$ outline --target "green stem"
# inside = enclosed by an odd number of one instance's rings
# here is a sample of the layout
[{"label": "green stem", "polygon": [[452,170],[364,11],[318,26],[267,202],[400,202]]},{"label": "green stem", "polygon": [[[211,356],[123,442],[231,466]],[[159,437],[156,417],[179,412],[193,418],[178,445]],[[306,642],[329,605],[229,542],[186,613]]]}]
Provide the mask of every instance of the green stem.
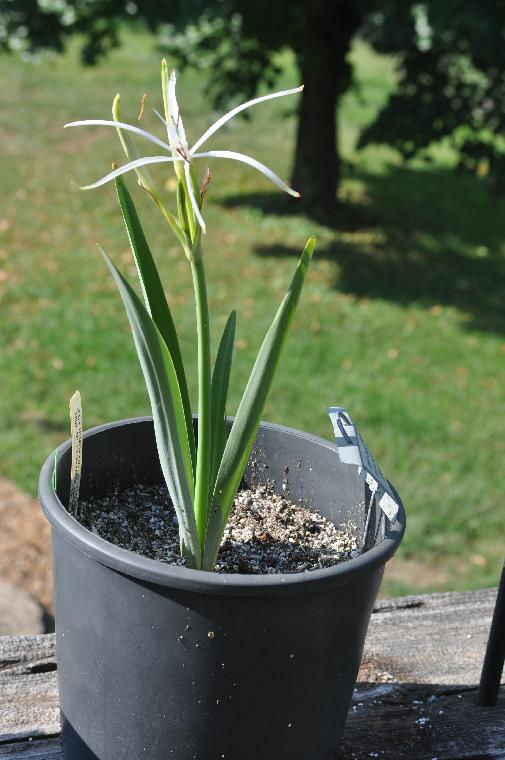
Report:
[{"label": "green stem", "polygon": [[191,264],[195,297],[198,341],[198,435],[196,476],[194,505],[197,528],[203,555],[208,516],[209,499],[210,457],[211,435],[211,371],[209,317],[206,285],[203,258],[199,249],[192,259]]},{"label": "green stem", "polygon": [[[189,197],[189,192],[187,188],[187,183],[186,176],[184,173],[184,183],[185,191],[184,195],[186,206],[186,214],[188,219],[190,239],[194,242],[196,240],[196,236],[199,231],[199,226],[191,203]],[[198,187],[196,183],[191,165],[190,166],[190,180],[192,184],[193,192],[198,199]]]}]

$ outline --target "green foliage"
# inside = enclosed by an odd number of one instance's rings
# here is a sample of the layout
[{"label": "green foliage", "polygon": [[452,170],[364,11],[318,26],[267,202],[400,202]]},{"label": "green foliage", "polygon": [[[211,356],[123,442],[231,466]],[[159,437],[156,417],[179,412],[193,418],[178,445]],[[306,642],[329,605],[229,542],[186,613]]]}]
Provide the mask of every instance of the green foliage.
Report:
[{"label": "green foliage", "polygon": [[419,4],[383,2],[382,14],[370,17],[367,28],[368,37],[379,50],[399,54],[399,86],[377,118],[361,135],[360,147],[375,142],[386,143],[396,148],[409,159],[433,143],[447,137],[460,156],[459,167],[490,176],[495,190],[499,189],[505,161],[505,142],[502,137],[505,125],[505,50],[502,33],[505,23],[505,5],[499,0],[490,0],[481,6],[466,0],[452,0],[445,2],[429,1]]},{"label": "green foliage", "polygon": [[213,494],[217,476],[227,439],[226,403],[228,394],[232,364],[236,322],[236,313],[233,309],[227,321],[221,337],[212,377],[212,414],[211,431],[212,435],[209,489],[209,493]]},{"label": "green foliage", "polygon": [[177,515],[182,546],[188,562],[191,566],[199,568],[201,564],[201,550],[193,507],[194,494],[193,469],[188,433],[179,385],[170,349],[163,339],[153,320],[132,288],[110,259],[102,252],[123,301],[130,324],[139,360],[148,392],[152,410],[158,451],[161,467]]},{"label": "green foliage", "polygon": [[[226,433],[226,409],[235,325],[235,312],[230,316],[224,331],[216,361],[210,397],[200,396],[199,421],[203,418],[209,421],[208,428],[199,425],[198,450],[195,475],[193,454],[190,443],[193,439],[192,418],[186,416],[179,379],[185,380],[183,367],[177,372],[172,351],[180,359],[179,343],[164,295],[160,290],[160,281],[131,198],[122,184],[116,180],[119,198],[149,313],[123,276],[106,255],[102,253],[119,290],[128,316],[151,404],[160,463],[177,515],[183,552],[190,567],[213,570],[225,526],[250,453],[274,374],[300,295],[314,247],[314,239],[310,240],[302,255],[290,287],[266,336],[253,369],[228,439]],[[195,292],[199,338],[199,383],[200,390],[210,373],[208,346],[208,313],[206,302],[201,310],[201,301],[206,298],[203,270],[199,259],[191,264],[195,274]],[[165,329],[166,341],[157,325],[161,311],[160,323]]]},{"label": "green foliage", "polygon": [[287,334],[291,325],[313,253],[316,239],[310,238],[302,254],[289,289],[283,300],[262,344],[243,395],[223,453],[217,476],[208,523],[204,561],[204,567],[210,570],[214,567],[222,536],[252,447],[255,439],[261,416]]},{"label": "green foliage", "polygon": [[[335,190],[339,179],[338,148],[333,123],[338,101],[354,82],[348,55],[353,37],[366,37],[376,49],[396,55],[400,73],[399,86],[377,118],[361,135],[359,148],[376,142],[392,145],[408,160],[446,138],[459,156],[458,168],[488,176],[493,192],[502,192],[505,165],[504,115],[505,111],[505,55],[502,32],[505,25],[505,6],[501,0],[489,0],[481,7],[471,0],[424,1],[368,0],[308,5],[300,0],[273,2],[269,0],[197,0],[135,4],[127,0],[78,0],[0,0],[0,48],[32,52],[47,46],[60,51],[73,33],[83,38],[82,56],[84,63],[93,63],[119,44],[119,26],[127,20],[140,20],[157,33],[160,47],[183,67],[188,65],[207,72],[209,94],[216,107],[239,95],[250,99],[262,84],[271,88],[280,75],[279,52],[289,47],[295,53],[302,77],[308,84],[304,97],[311,106],[302,111],[292,181],[302,193],[305,205],[321,213],[335,213]],[[336,69],[333,78],[326,75],[331,66]]]},{"label": "green foliage", "polygon": [[[505,23],[505,5],[499,0],[489,0],[480,7],[471,0],[435,0],[399,2],[395,0],[353,0],[335,12],[343,34],[349,25],[381,51],[396,55],[400,71],[399,87],[377,118],[361,135],[360,147],[375,142],[391,144],[408,159],[431,144],[449,136],[461,158],[460,167],[488,174],[498,190],[505,153],[503,141],[505,102],[505,50],[502,33]],[[271,88],[281,73],[277,54],[287,46],[303,57],[311,44],[313,57],[317,57],[317,35],[311,37],[309,26],[310,16],[302,0],[278,2],[234,0],[179,0],[169,3],[144,2],[137,5],[127,0],[78,0],[0,0],[0,49],[33,52],[48,47],[60,51],[74,33],[83,38],[82,55],[84,63],[93,63],[120,43],[119,26],[126,21],[141,21],[158,34],[159,45],[182,66],[190,66],[208,72],[208,91],[217,106],[238,95],[251,98],[261,84]],[[339,66],[340,92],[347,90],[352,81],[348,62],[335,56],[335,65]],[[318,32],[321,38],[329,31],[321,27]]]},{"label": "green foliage", "polygon": [[[226,106],[231,97],[252,98],[262,83],[271,90],[282,72],[274,54],[287,44],[284,27],[274,18],[276,6],[269,9],[269,24],[264,27],[247,23],[248,6],[240,3],[232,3],[222,0],[216,3],[204,3],[202,12],[187,22],[184,17],[160,26],[159,45],[182,68],[190,67],[203,72],[219,72],[208,77],[209,94],[216,108]],[[272,27],[279,33],[271,35]],[[268,31],[268,41],[263,33]],[[254,15],[252,20],[260,18]]]},{"label": "green foliage", "polygon": [[183,362],[176,330],[156,266],[147,242],[134,205],[131,197],[121,176],[115,180],[118,197],[129,240],[144,298],[146,308],[158,330],[166,346],[170,346],[170,353],[177,379],[178,388],[181,396],[186,424],[186,431],[190,450],[193,469],[196,465],[196,453],[191,408]]},{"label": "green foliage", "polygon": [[[213,375],[211,370],[210,321],[201,237],[206,230],[202,207],[209,179],[204,182],[205,188],[200,191],[195,180],[193,162],[196,157],[213,157],[189,147],[176,96],[176,78],[163,59],[161,73],[167,144],[143,129],[140,136],[160,146],[165,153],[153,159],[170,163],[175,170],[178,219],[171,213],[145,169],[154,157],[140,158],[131,134],[139,135],[139,128],[119,121],[119,95],[113,100],[113,121],[100,121],[98,125],[114,128],[129,162],[84,190],[114,179],[120,205],[145,302],[144,306],[121,272],[102,251],[125,306],[151,405],[160,464],[178,518],[181,550],[189,566],[196,569],[213,570],[230,510],[249,456],[283,345],[297,305],[314,247],[313,237],[303,252],[292,282],[262,345],[228,438],[226,419],[226,405],[230,378],[236,317],[233,311],[223,332]],[[191,411],[185,373],[177,333],[156,266],[131,197],[120,175],[131,170],[136,172],[139,183],[155,203],[172,230],[190,264],[194,289],[198,352],[198,430],[196,455]],[[215,131],[234,115],[233,111],[212,125]],[[71,123],[65,126],[97,126],[96,120]],[[250,166],[255,164],[255,159],[235,153]],[[272,171],[263,166],[263,171],[276,179]],[[283,92],[268,96],[273,98],[287,94]],[[196,143],[204,144],[205,135]],[[293,193],[284,183],[284,190]]]}]

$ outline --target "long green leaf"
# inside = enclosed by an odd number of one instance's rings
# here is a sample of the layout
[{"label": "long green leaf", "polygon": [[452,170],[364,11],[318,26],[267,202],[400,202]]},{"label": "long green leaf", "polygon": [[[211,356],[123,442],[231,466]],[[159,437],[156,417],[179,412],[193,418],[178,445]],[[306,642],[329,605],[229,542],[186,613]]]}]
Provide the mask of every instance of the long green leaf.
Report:
[{"label": "long green leaf", "polygon": [[193,470],[184,412],[176,370],[169,351],[158,328],[139,298],[124,277],[105,253],[101,251],[122,298],[130,324],[138,356],[143,372],[152,408],[157,446],[161,467],[178,517],[181,540],[190,565],[197,568],[201,566],[201,553],[193,507]]},{"label": "long green leaf", "polygon": [[160,332],[169,351],[175,368],[183,404],[188,438],[190,447],[193,471],[196,469],[196,450],[192,415],[187,384],[181,352],[175,325],[165,295],[155,262],[146,239],[131,196],[122,178],[118,176],[115,180],[117,193],[132,252],[137,268],[146,308]]},{"label": "long green leaf", "polygon": [[213,493],[219,466],[227,439],[226,406],[232,362],[236,321],[236,312],[232,311],[224,328],[217,354],[212,379],[212,414],[211,457],[209,489],[209,493]]},{"label": "long green leaf", "polygon": [[262,412],[291,322],[293,318],[315,245],[315,239],[310,237],[301,256],[289,289],[280,306],[262,344],[241,401],[222,457],[210,510],[204,555],[203,569],[213,570],[223,532],[254,441]]},{"label": "long green leaf", "polygon": [[212,375],[210,353],[210,329],[208,305],[203,257],[200,250],[191,263],[191,269],[193,278],[196,314],[198,354],[198,430],[197,463],[195,481],[194,509],[197,527],[202,547],[204,543],[207,524],[210,499],[209,483],[210,469],[211,434],[212,415],[211,410],[211,385]]}]

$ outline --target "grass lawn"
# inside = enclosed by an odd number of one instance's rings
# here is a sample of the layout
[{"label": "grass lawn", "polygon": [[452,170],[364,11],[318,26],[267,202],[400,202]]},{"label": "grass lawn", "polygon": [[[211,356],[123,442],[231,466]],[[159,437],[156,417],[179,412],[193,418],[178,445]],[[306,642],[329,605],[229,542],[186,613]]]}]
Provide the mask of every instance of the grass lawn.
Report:
[{"label": "grass lawn", "polygon": [[[290,278],[298,254],[309,234],[317,234],[318,248],[291,336],[264,417],[330,438],[332,434],[326,411],[329,404],[343,404],[351,411],[372,451],[403,497],[410,521],[397,568],[386,584],[386,592],[469,588],[496,583],[505,550],[502,461],[504,457],[505,271],[505,201],[488,196],[483,181],[453,173],[448,149],[433,151],[431,162],[405,166],[391,150],[371,147],[357,154],[354,147],[360,128],[370,120],[395,84],[393,62],[358,45],[354,52],[358,86],[346,97],[341,117],[341,141],[347,165],[340,192],[343,209],[332,227],[298,214],[296,201],[277,193],[258,173],[240,164],[215,162],[206,216],[209,230],[205,243],[213,334],[216,339],[231,308],[238,307],[238,325],[230,413],[234,412],[260,342]],[[160,107],[159,56],[149,38],[137,34],[96,69],[80,69],[75,50],[37,66],[4,57],[0,59],[2,172],[0,215],[0,472],[34,495],[41,461],[68,433],[68,399],[77,387],[82,393],[86,427],[111,419],[148,413],[148,403],[124,311],[95,245],[97,240],[132,279],[134,270],[112,185],[85,194],[77,187],[101,176],[122,155],[113,131],[95,128],[62,131],[62,123],[79,118],[108,118],[112,97],[120,88],[125,120],[135,121],[141,96],[146,90],[151,104]],[[259,106],[250,122],[237,122],[213,139],[212,147],[233,149],[252,154],[288,177],[294,134],[293,103],[286,99]],[[135,194],[176,318],[195,396],[195,337],[191,282],[187,262],[145,197]],[[188,132],[197,137],[211,119],[203,78],[189,71],[181,78],[179,98]],[[282,86],[297,84],[296,72],[287,64]],[[172,184],[171,173],[155,170],[157,176]],[[146,115],[146,126],[155,128],[155,116]]]}]

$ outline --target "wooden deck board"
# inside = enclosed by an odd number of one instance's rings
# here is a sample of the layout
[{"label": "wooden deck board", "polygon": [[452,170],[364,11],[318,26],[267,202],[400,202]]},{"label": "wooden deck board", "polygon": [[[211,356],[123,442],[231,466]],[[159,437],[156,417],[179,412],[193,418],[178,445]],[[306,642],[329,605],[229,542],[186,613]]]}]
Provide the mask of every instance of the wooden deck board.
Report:
[{"label": "wooden deck board", "polygon": [[[485,708],[476,706],[474,700],[496,595],[496,590],[441,594],[386,600],[379,603],[372,616],[359,678],[338,760],[435,760],[505,760],[505,690],[502,686],[498,706]],[[62,760],[58,736],[59,729],[58,702],[54,635],[0,638],[0,759],[11,758],[18,760]]]}]

